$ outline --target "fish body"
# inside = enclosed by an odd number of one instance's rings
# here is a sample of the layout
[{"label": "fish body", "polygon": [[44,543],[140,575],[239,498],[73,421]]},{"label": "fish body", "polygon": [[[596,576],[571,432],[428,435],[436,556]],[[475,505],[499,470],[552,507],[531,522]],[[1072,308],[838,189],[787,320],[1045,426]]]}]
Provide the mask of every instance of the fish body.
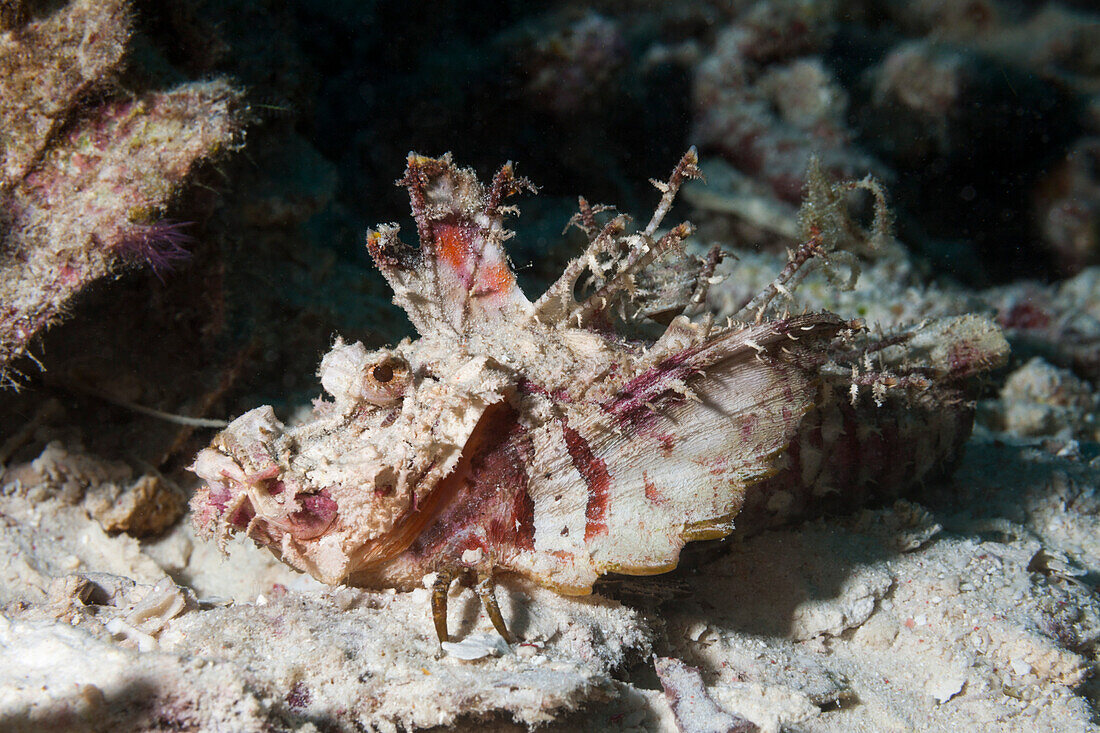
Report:
[{"label": "fish body", "polygon": [[[722,327],[670,311],[658,275],[663,257],[681,257],[690,228],[684,224],[658,236],[659,226],[681,181],[697,175],[693,150],[676,166],[655,216],[643,230],[631,231],[622,215],[601,223],[583,200],[576,222],[589,236],[589,247],[538,300],[532,301],[521,291],[505,253],[507,198],[530,186],[505,166],[488,186],[450,160],[411,155],[401,185],[408,187],[420,244],[406,245],[392,224],[369,235],[367,247],[419,336],[378,351],[337,340],[317,372],[328,398],[317,400],[312,418],[288,428],[265,406],[238,417],[196,459],[193,469],[204,482],[191,503],[196,527],[221,539],[238,530],[324,583],[409,589],[433,572],[445,582],[467,572],[484,581],[501,572],[516,573],[565,594],[587,594],[598,577],[609,572],[643,575],[674,569],[685,542],[727,536],[750,492],[792,461],[783,454],[826,386],[820,369],[834,341],[853,327],[829,312],[755,319]],[[697,261],[697,289],[684,307],[700,301],[717,260]],[[660,302],[665,326],[645,319],[651,302]]]}]

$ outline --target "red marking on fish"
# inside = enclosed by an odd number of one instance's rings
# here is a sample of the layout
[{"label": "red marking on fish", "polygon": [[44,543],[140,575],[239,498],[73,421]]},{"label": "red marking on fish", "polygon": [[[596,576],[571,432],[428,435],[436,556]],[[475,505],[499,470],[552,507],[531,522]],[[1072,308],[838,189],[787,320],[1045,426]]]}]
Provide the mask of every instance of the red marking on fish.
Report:
[{"label": "red marking on fish", "polygon": [[479,295],[506,293],[514,287],[514,279],[507,265],[501,262],[496,262],[480,268],[478,273]]},{"label": "red marking on fish", "polygon": [[704,462],[704,464],[710,474],[715,475],[723,475],[730,471],[730,455],[720,455],[715,458]]},{"label": "red marking on fish", "polygon": [[646,499],[653,503],[660,504],[667,503],[668,499],[661,492],[649,478],[647,472],[643,472],[644,490]]},{"label": "red marking on fish", "polygon": [[445,222],[437,225],[434,230],[434,239],[440,259],[449,265],[466,288],[474,290],[476,295],[483,296],[508,293],[514,289],[515,281],[510,269],[505,261],[487,261],[481,252],[481,248],[475,246],[476,239],[485,235],[476,225]]},{"label": "red marking on fish", "polygon": [[507,405],[499,404],[488,409],[478,427],[478,437],[470,442],[476,444],[465,468],[459,468],[448,480],[459,484],[436,520],[422,532],[409,549],[417,557],[443,557],[460,555],[463,550],[480,548],[492,551],[530,550],[534,549],[534,501],[527,491],[528,479],[525,467],[529,464],[528,432],[516,421],[517,413]]},{"label": "red marking on fish", "polygon": [[255,511],[250,501],[246,498],[234,512],[233,512],[228,521],[233,525],[241,529],[246,528],[255,516]]},{"label": "red marking on fish", "polygon": [[488,532],[488,540],[493,546],[504,547],[511,546],[521,549],[534,550],[534,501],[525,489],[519,489],[513,496],[510,513],[491,521]]},{"label": "red marking on fish", "polygon": [[575,467],[586,482],[588,493],[585,516],[586,517],[585,542],[607,533],[607,508],[610,490],[610,477],[605,462],[600,458],[594,455],[588,442],[576,431],[563,421],[562,427],[568,451]]},{"label": "red marking on fish", "polygon": [[[434,230],[434,241],[440,259],[448,264],[458,274],[468,276],[468,263],[472,256],[471,238],[472,234],[470,228],[451,223],[440,223]],[[469,285],[468,278],[464,278],[464,284]]]},{"label": "red marking on fish", "polygon": [[754,434],[757,421],[757,416],[750,414],[743,417],[740,429],[741,438],[746,442],[752,438]]},{"label": "red marking on fish", "polygon": [[335,519],[338,509],[337,503],[331,499],[327,490],[322,490],[318,493],[301,496],[299,501],[302,508],[289,516],[293,534],[297,539],[311,539],[324,533]]},{"label": "red marking on fish", "polygon": [[659,418],[652,408],[659,403],[666,406],[681,402],[685,399],[683,395],[670,389],[669,385],[676,380],[687,380],[690,376],[690,369],[684,365],[691,354],[686,351],[665,360],[629,381],[614,398],[604,403],[603,407],[621,423],[637,430],[641,430]]}]

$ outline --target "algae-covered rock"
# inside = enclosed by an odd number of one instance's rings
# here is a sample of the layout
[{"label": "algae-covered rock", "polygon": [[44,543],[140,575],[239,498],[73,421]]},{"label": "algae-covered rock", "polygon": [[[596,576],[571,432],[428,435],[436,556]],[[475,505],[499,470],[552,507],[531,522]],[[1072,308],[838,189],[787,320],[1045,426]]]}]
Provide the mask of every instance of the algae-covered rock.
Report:
[{"label": "algae-covered rock", "polygon": [[198,162],[222,152],[239,136],[241,93],[225,80],[189,83],[167,91],[106,94],[123,59],[130,33],[129,2],[79,0],[0,35],[0,265],[0,381],[15,384],[12,363],[25,354],[35,335],[62,318],[70,299],[93,281],[120,271],[128,261],[144,261],[159,269],[184,254],[179,227],[162,221],[167,205]]}]

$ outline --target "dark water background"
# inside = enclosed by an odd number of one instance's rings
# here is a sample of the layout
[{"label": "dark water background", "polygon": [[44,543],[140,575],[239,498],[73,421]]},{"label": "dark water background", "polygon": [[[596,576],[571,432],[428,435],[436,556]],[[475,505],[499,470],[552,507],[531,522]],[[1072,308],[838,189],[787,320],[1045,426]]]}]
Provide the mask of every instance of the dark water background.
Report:
[{"label": "dark water background", "polygon": [[[659,197],[646,179],[664,178],[687,146],[697,144],[702,161],[728,165],[764,198],[795,207],[809,154],[820,154],[830,175],[857,178],[871,172],[888,187],[898,235],[926,280],[977,288],[1029,278],[1052,283],[1100,261],[1100,21],[1093,3],[861,0],[798,2],[441,2],[261,0],[137,0],[134,36],[121,89],[161,89],[188,80],[227,76],[248,91],[244,147],[209,166],[174,204],[168,218],[191,223],[192,257],[161,281],[147,270],[92,288],[75,303],[68,322],[50,332],[42,348],[50,380],[29,370],[32,386],[80,406],[64,386],[66,372],[100,385],[127,379],[136,401],[183,413],[206,393],[205,412],[228,417],[265,402],[285,411],[317,394],[314,369],[336,333],[378,347],[410,332],[362,246],[369,227],[394,220],[413,238],[406,194],[395,185],[409,150],[434,156],[447,152],[485,178],[508,159],[541,190],[523,200],[508,251],[532,297],[582,245],[577,232],[561,235],[580,194],[643,219]],[[730,247],[781,249],[793,243],[679,204],[670,221],[692,218]],[[32,411],[25,396],[13,407],[16,423]]]}]

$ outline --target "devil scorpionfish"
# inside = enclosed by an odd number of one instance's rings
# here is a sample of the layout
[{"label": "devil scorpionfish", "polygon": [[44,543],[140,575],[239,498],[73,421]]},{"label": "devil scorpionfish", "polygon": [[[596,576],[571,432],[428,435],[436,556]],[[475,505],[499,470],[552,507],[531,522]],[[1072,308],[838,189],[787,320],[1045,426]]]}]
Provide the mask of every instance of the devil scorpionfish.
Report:
[{"label": "devil scorpionfish", "polygon": [[[998,334],[984,333],[969,355],[940,369],[860,374],[851,367],[876,349],[896,348],[905,338],[854,345],[860,325],[829,313],[766,316],[776,295],[786,295],[808,261],[829,256],[822,233],[813,231],[772,285],[744,309],[742,317],[721,325],[700,311],[720,253],[698,258],[684,252],[690,224],[658,232],[682,182],[699,175],[692,149],[663,184],[661,201],[645,229],[632,229],[628,218],[584,202],[573,222],[588,236],[589,246],[535,302],[524,295],[505,255],[507,198],[532,187],[506,164],[485,187],[472,171],[454,166],[449,155],[436,159],[410,154],[402,184],[409,190],[420,246],[402,243],[396,225],[381,226],[367,238],[369,252],[419,336],[374,352],[338,339],[318,369],[328,400],[318,400],[309,420],[288,428],[265,405],[236,418],[196,459],[192,468],[204,482],[191,503],[199,532],[220,540],[238,530],[294,567],[330,584],[412,589],[434,572],[432,607],[438,639],[448,641],[446,606],[449,584],[458,577],[473,578],[489,618],[506,641],[511,639],[493,595],[494,574],[512,572],[563,594],[587,594],[603,573],[650,575],[674,569],[686,542],[727,536],[746,501],[765,514],[769,495],[782,491],[803,505],[826,483],[875,481],[884,470],[896,471],[895,484],[951,462],[969,431],[970,412],[956,383],[1003,358]],[[875,385],[877,403],[887,391],[907,394],[904,405],[873,407],[867,418],[842,399],[841,372]],[[852,471],[862,441],[882,466]],[[915,420],[890,419],[900,411],[926,410]]]}]

